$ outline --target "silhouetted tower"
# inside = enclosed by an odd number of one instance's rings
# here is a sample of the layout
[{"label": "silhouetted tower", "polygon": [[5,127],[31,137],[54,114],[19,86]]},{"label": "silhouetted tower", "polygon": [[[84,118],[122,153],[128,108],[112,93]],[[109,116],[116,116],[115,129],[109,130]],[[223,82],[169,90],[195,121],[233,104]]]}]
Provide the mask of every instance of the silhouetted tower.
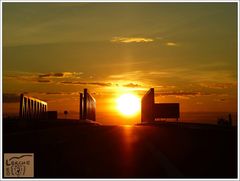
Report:
[{"label": "silhouetted tower", "polygon": [[84,95],[83,108],[83,119],[86,120],[87,118],[87,106],[88,98],[87,100],[88,97],[87,90],[85,87],[84,91]]},{"label": "silhouetted tower", "polygon": [[80,97],[79,110],[79,119],[82,120],[83,118],[83,95],[84,94],[80,93]]},{"label": "silhouetted tower", "polygon": [[141,122],[153,122],[155,118],[154,117],[154,88],[151,88],[143,97],[141,103]]},{"label": "silhouetted tower", "polygon": [[95,121],[96,119],[96,101],[93,96],[90,93],[89,94],[87,88],[86,90],[85,88],[83,93],[80,93],[80,97],[79,110],[79,119],[82,120],[90,120]]}]

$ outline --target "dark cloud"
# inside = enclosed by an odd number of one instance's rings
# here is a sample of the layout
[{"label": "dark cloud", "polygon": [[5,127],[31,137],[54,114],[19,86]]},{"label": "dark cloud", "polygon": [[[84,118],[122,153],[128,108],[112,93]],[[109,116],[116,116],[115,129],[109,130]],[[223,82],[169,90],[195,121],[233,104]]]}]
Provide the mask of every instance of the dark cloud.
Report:
[{"label": "dark cloud", "polygon": [[93,83],[88,83],[88,84],[102,86],[111,86],[113,84],[109,83],[103,83],[99,82],[95,82]]},{"label": "dark cloud", "polygon": [[48,74],[43,74],[39,75],[39,78],[52,77],[63,77],[64,75],[64,73],[46,73]]},{"label": "dark cloud", "polygon": [[158,95],[162,95],[173,96],[193,96],[200,95],[200,93],[198,92],[161,92],[159,93],[158,94]]},{"label": "dark cloud", "polygon": [[11,93],[3,93],[3,103],[15,103],[19,102],[20,98],[21,97],[17,94]]},{"label": "dark cloud", "polygon": [[53,76],[58,77],[63,77],[64,75],[64,73],[54,73]]},{"label": "dark cloud", "polygon": [[210,93],[198,92],[185,92],[181,91],[179,92],[157,92],[156,95],[159,96],[201,96],[206,95],[204,96],[209,95],[214,95]]},{"label": "dark cloud", "polygon": [[52,82],[50,80],[42,79],[38,79],[37,82],[43,83],[47,83]]},{"label": "dark cloud", "polygon": [[69,81],[63,81],[60,83],[64,84],[68,84],[79,85],[85,85],[89,83],[85,82],[81,82]]},{"label": "dark cloud", "polygon": [[46,92],[42,94],[49,95],[79,95],[79,92]]},{"label": "dark cloud", "polygon": [[64,93],[59,92],[47,92],[44,94],[49,95],[60,95]]},{"label": "dark cloud", "polygon": [[112,86],[112,84],[111,83],[99,82],[82,82],[68,81],[64,81],[60,82],[63,84],[67,84],[80,85],[90,85],[105,86]]}]

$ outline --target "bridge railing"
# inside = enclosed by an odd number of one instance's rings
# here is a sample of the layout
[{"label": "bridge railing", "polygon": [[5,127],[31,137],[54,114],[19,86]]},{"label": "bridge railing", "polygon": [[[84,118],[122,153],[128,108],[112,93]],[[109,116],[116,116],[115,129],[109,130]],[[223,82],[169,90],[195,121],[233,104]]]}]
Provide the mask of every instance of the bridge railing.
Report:
[{"label": "bridge railing", "polygon": [[20,96],[20,106],[19,115],[20,119],[27,120],[36,120],[43,119],[47,110],[47,102],[45,102],[41,100],[22,94]]}]

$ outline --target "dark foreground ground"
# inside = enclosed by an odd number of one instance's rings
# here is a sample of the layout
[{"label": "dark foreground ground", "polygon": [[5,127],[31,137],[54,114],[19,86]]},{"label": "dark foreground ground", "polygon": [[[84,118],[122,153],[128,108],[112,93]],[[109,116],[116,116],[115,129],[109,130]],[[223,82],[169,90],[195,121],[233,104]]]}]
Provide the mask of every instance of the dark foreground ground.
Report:
[{"label": "dark foreground ground", "polygon": [[24,124],[8,123],[3,125],[3,149],[4,153],[34,153],[35,177],[40,178],[237,178],[237,128],[222,128],[215,126],[207,126],[163,123],[159,125],[114,126],[105,126],[89,124],[82,124],[75,122],[68,122],[62,121],[57,123],[40,122],[36,124]]}]

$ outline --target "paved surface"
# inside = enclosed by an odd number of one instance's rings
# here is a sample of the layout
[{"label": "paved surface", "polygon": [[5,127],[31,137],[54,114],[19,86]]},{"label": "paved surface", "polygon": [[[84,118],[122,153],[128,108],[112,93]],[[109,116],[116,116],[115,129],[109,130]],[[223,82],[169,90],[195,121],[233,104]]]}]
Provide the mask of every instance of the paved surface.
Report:
[{"label": "paved surface", "polygon": [[42,178],[187,178],[232,178],[237,177],[237,133],[235,129],[208,129],[186,128],[175,126],[97,126],[73,124],[56,126],[31,129],[16,130],[11,132],[4,128],[3,143],[3,148],[5,153],[13,152],[18,153],[35,153],[35,177]]}]

